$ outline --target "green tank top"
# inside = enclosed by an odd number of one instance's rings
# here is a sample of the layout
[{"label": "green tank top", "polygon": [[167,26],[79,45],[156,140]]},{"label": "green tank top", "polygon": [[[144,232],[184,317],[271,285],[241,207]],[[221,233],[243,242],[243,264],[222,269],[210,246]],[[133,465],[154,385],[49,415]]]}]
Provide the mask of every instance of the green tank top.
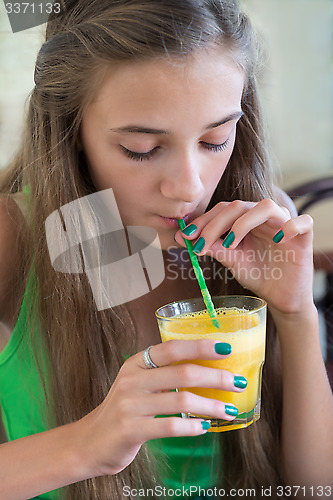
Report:
[{"label": "green tank top", "polygon": [[[47,430],[45,416],[46,400],[37,365],[30,341],[30,337],[27,333],[31,327],[29,301],[29,293],[32,293],[31,286],[31,280],[29,280],[22,304],[20,314],[9,341],[5,348],[0,354],[0,402],[3,424],[9,441]],[[171,490],[168,498],[172,498],[172,492],[176,491],[175,498],[182,498],[178,493],[184,489],[197,488],[207,489],[218,484],[218,465],[219,455],[218,436],[214,433],[207,433],[201,436],[156,439],[148,442],[148,447],[158,461],[164,488]],[[39,496],[38,499],[59,500],[59,489]],[[44,374],[47,366],[44,360]],[[194,498],[201,498],[197,495],[193,494]]]}]

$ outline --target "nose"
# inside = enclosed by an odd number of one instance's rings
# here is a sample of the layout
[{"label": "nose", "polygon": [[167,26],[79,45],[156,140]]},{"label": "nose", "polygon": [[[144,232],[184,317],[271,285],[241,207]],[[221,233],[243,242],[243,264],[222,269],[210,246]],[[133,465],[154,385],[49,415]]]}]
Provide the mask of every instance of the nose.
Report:
[{"label": "nose", "polygon": [[202,173],[199,161],[187,156],[180,159],[174,159],[169,167],[165,168],[160,184],[160,190],[163,196],[170,199],[177,200],[190,203],[198,200],[205,190],[201,178]]}]

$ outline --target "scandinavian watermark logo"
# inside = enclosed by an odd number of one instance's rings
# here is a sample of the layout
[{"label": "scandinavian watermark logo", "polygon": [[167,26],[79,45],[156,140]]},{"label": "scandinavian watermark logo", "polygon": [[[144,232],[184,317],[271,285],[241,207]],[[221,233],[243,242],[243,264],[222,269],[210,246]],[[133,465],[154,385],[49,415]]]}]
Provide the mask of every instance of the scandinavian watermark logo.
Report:
[{"label": "scandinavian watermark logo", "polygon": [[143,226],[123,226],[112,188],[70,202],[51,214],[45,222],[47,244],[52,265],[56,271],[64,273],[85,273],[88,279],[98,311],[129,302],[146,294],[161,284],[165,277],[165,271],[163,255],[157,231],[151,227]]},{"label": "scandinavian watermark logo", "polygon": [[4,5],[6,10],[13,33],[19,32],[27,29],[41,25],[47,22],[51,13],[54,16],[61,14],[62,10],[62,7],[60,2],[56,0],[41,0],[25,2],[27,1],[11,1],[3,0]]}]

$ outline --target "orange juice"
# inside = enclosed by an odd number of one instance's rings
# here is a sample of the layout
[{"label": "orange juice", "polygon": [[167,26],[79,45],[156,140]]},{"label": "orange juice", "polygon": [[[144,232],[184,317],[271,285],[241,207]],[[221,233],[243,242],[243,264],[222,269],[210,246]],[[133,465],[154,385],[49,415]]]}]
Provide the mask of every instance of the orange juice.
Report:
[{"label": "orange juice", "polygon": [[[186,390],[204,397],[217,399],[225,403],[235,405],[239,411],[238,417],[232,422],[215,420],[216,425],[211,427],[210,431],[225,430],[236,428],[246,427],[259,418],[260,410],[261,373],[265,355],[265,310],[260,312],[246,310],[235,307],[221,308],[216,309],[219,328],[214,325],[206,310],[178,314],[170,318],[163,319],[158,317],[158,320],[162,342],[174,339],[185,339],[189,340],[206,338],[230,343],[232,347],[232,354],[226,358],[217,361],[196,359],[189,361],[184,361],[179,363],[193,363],[199,365],[226,370],[245,377],[248,382],[247,388],[241,393],[205,388],[178,388],[178,390]],[[211,418],[202,414],[200,417]],[[222,424],[223,428],[218,429]]]}]

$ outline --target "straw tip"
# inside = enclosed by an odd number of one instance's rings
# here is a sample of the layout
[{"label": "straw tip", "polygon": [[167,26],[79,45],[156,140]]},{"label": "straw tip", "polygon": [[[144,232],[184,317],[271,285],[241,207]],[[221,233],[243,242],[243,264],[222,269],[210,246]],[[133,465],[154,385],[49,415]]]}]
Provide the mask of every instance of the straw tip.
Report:
[{"label": "straw tip", "polygon": [[177,219],[178,225],[181,230],[183,230],[186,226],[184,219]]}]

